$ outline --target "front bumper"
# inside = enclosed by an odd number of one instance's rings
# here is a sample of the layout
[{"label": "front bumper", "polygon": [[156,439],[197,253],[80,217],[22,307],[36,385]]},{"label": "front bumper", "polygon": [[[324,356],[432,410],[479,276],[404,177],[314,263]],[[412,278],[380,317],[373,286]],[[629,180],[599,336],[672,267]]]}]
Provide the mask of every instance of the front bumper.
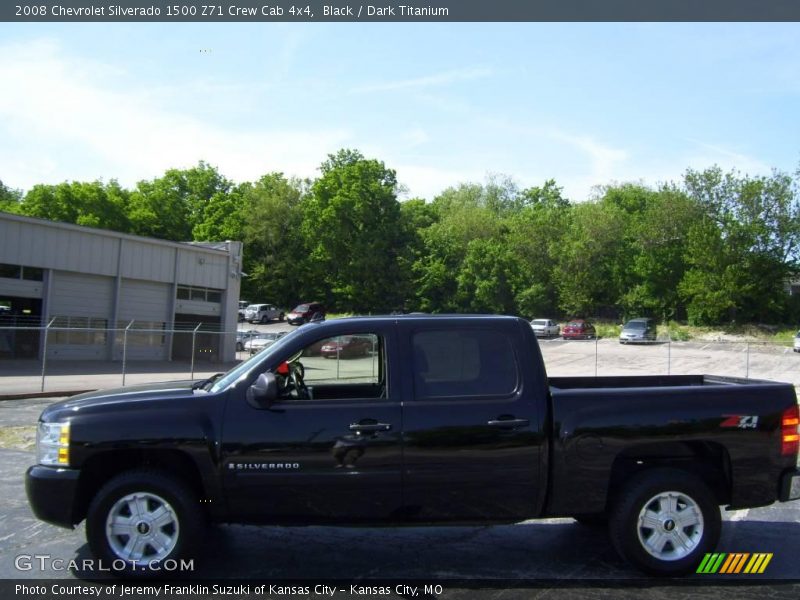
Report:
[{"label": "front bumper", "polygon": [[43,521],[63,527],[72,528],[77,521],[75,514],[76,501],[80,471],[71,469],[34,465],[27,470],[25,478],[25,487],[29,503],[36,517]]},{"label": "front bumper", "polygon": [[779,496],[779,501],[784,502],[792,500],[800,499],[800,469],[791,469],[782,474]]}]

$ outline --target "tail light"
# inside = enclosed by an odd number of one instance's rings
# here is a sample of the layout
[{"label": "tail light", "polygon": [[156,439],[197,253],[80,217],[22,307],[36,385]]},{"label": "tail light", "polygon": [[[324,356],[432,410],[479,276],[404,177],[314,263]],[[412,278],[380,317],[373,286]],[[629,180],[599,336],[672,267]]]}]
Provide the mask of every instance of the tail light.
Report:
[{"label": "tail light", "polygon": [[796,456],[800,447],[800,435],[798,425],[800,422],[800,411],[797,405],[785,410],[782,415],[781,430],[782,441],[781,450],[781,454],[785,456]]}]

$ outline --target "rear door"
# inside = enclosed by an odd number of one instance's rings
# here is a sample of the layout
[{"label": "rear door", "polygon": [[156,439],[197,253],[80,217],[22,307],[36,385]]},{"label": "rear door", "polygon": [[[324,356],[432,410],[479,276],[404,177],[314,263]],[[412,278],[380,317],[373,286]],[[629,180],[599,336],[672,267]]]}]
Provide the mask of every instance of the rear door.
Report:
[{"label": "rear door", "polygon": [[524,344],[536,343],[529,327],[527,335],[514,319],[436,320],[419,319],[412,322],[400,322],[401,336],[412,359],[406,363],[413,386],[403,407],[404,435],[404,509],[410,518],[420,520],[514,520],[536,515],[540,499],[540,463],[545,442],[537,413],[537,391],[545,389],[542,381],[538,387],[525,376],[533,370],[533,361]]}]

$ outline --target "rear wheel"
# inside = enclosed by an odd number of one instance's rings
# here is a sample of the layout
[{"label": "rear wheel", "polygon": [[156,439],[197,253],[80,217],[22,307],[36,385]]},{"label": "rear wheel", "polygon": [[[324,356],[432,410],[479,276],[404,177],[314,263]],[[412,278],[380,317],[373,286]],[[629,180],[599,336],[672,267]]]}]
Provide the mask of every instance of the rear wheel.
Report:
[{"label": "rear wheel", "polygon": [[721,524],[719,507],[712,493],[702,481],[689,473],[675,469],[658,469],[635,476],[624,489],[611,513],[609,530],[613,544],[620,555],[633,565],[646,573],[663,576],[675,576],[692,572],[706,553],[714,550],[719,539]]},{"label": "rear wheel", "polygon": [[204,522],[197,498],[183,483],[165,472],[144,470],[126,472],[114,478],[102,487],[90,504],[86,521],[86,537],[93,554],[104,563],[113,567],[112,572],[118,576],[144,578],[170,574],[172,563],[188,556],[199,544]]}]

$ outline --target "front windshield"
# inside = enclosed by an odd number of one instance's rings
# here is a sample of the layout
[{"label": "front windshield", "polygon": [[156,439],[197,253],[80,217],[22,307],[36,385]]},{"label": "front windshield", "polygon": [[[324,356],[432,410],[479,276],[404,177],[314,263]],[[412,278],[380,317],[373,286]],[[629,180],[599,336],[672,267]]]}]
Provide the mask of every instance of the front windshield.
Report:
[{"label": "front windshield", "polygon": [[226,373],[220,378],[216,380],[209,390],[210,393],[219,393],[237,381],[241,377],[258,364],[266,360],[276,352],[280,352],[284,345],[300,330],[298,329],[281,337],[267,348],[261,352],[244,361]]},{"label": "front windshield", "polygon": [[308,304],[301,304],[296,307],[293,311],[294,312],[306,312],[310,309]]},{"label": "front windshield", "polygon": [[645,323],[641,321],[632,321],[627,324],[624,328],[627,329],[645,329]]}]

